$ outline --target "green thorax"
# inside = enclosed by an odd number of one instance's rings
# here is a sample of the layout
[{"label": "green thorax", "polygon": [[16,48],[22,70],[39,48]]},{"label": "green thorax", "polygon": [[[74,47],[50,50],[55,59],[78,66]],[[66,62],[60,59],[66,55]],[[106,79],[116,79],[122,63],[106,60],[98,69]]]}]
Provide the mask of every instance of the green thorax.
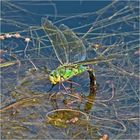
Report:
[{"label": "green thorax", "polygon": [[52,83],[52,84],[56,84],[56,83],[64,81],[69,79],[72,78],[72,77],[82,73],[85,71],[86,71],[86,67],[82,65],[78,65],[75,64],[71,65],[65,65],[57,67],[56,69],[51,72],[49,78]]}]

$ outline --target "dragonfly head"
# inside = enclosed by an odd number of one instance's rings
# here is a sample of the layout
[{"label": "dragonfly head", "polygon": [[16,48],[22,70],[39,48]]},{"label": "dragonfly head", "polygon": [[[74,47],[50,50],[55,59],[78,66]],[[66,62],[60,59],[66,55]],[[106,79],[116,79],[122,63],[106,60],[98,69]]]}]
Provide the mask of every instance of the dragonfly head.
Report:
[{"label": "dragonfly head", "polygon": [[50,79],[51,83],[55,85],[56,84],[60,82],[61,81],[61,77],[59,73],[60,72],[58,72],[55,70],[51,72],[49,76],[49,81]]}]

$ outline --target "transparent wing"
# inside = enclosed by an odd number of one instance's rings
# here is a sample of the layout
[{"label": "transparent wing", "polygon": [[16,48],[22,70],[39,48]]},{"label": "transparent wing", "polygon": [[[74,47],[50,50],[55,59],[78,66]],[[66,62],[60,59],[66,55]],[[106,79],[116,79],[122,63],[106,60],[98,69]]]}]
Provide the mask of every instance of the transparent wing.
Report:
[{"label": "transparent wing", "polygon": [[70,28],[63,24],[61,24],[59,28],[61,30],[65,37],[67,41],[68,45],[67,44],[67,49],[66,49],[69,62],[69,63],[73,63],[78,61],[82,61],[85,60],[86,56],[86,49],[81,39],[78,37],[76,35]]},{"label": "transparent wing", "polygon": [[121,54],[123,55],[119,54],[121,55],[117,54],[111,54],[113,55],[105,56],[99,56],[96,58],[88,60],[82,61],[75,63],[73,64],[78,64],[87,65],[92,64],[96,64],[104,62],[108,62],[112,60],[119,59],[123,57],[126,57],[128,55],[125,55]]},{"label": "transparent wing", "polygon": [[46,32],[51,43],[56,55],[58,59],[61,64],[68,63],[68,57],[67,52],[68,44],[66,39],[62,32],[55,26],[54,26],[52,22],[45,18],[46,19],[42,19],[42,25],[45,31]]}]

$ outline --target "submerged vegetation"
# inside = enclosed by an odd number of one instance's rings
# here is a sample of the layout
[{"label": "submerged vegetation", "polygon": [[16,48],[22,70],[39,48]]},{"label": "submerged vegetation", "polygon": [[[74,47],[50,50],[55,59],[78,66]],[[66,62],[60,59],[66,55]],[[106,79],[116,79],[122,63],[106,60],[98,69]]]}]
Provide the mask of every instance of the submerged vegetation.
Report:
[{"label": "submerged vegetation", "polygon": [[[138,139],[139,127],[139,97],[138,93],[139,69],[139,12],[138,1],[114,1],[102,2],[94,1],[88,2],[84,1],[74,2],[77,7],[74,12],[68,11],[62,14],[60,8],[61,2],[48,2],[42,1],[42,5],[39,1],[2,1],[2,15],[1,19],[2,27],[2,31],[0,37],[1,44],[0,57],[1,79],[1,106],[0,110],[1,134],[1,139],[91,139],[97,140],[120,139]],[[98,4],[104,3],[103,7],[87,11],[83,7]],[[71,2],[63,3],[68,9],[67,5],[72,6]],[[76,12],[81,6],[83,9],[82,13]],[[41,10],[38,11],[34,10],[37,8]],[[29,8],[34,5],[33,9]]]}]

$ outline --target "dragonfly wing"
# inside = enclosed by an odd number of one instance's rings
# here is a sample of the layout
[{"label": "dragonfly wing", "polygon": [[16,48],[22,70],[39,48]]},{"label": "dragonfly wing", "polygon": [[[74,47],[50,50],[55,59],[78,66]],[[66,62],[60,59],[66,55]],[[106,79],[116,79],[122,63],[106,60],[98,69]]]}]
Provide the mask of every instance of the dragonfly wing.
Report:
[{"label": "dragonfly wing", "polygon": [[66,51],[67,47],[68,49],[68,44],[66,39],[62,32],[54,25],[53,24],[52,22],[45,18],[44,20],[43,18],[43,22],[42,25],[45,31],[46,32],[51,43],[57,57],[57,58],[61,64],[66,63],[68,63],[67,49]]},{"label": "dragonfly wing", "polygon": [[69,63],[73,63],[78,61],[82,61],[85,60],[86,56],[86,49],[81,39],[78,37],[76,35],[70,28],[63,24],[61,24],[59,28],[61,30],[65,37],[67,41],[68,45],[66,51],[67,51],[67,55],[69,60]]},{"label": "dragonfly wing", "polygon": [[75,63],[76,64],[88,65],[89,64],[96,64],[104,62],[108,62],[113,60],[118,59],[122,57],[125,57],[127,55],[123,55],[119,54],[121,55],[117,54],[119,55],[115,54],[113,56],[113,54],[109,56],[99,56],[93,59],[82,61]]}]

